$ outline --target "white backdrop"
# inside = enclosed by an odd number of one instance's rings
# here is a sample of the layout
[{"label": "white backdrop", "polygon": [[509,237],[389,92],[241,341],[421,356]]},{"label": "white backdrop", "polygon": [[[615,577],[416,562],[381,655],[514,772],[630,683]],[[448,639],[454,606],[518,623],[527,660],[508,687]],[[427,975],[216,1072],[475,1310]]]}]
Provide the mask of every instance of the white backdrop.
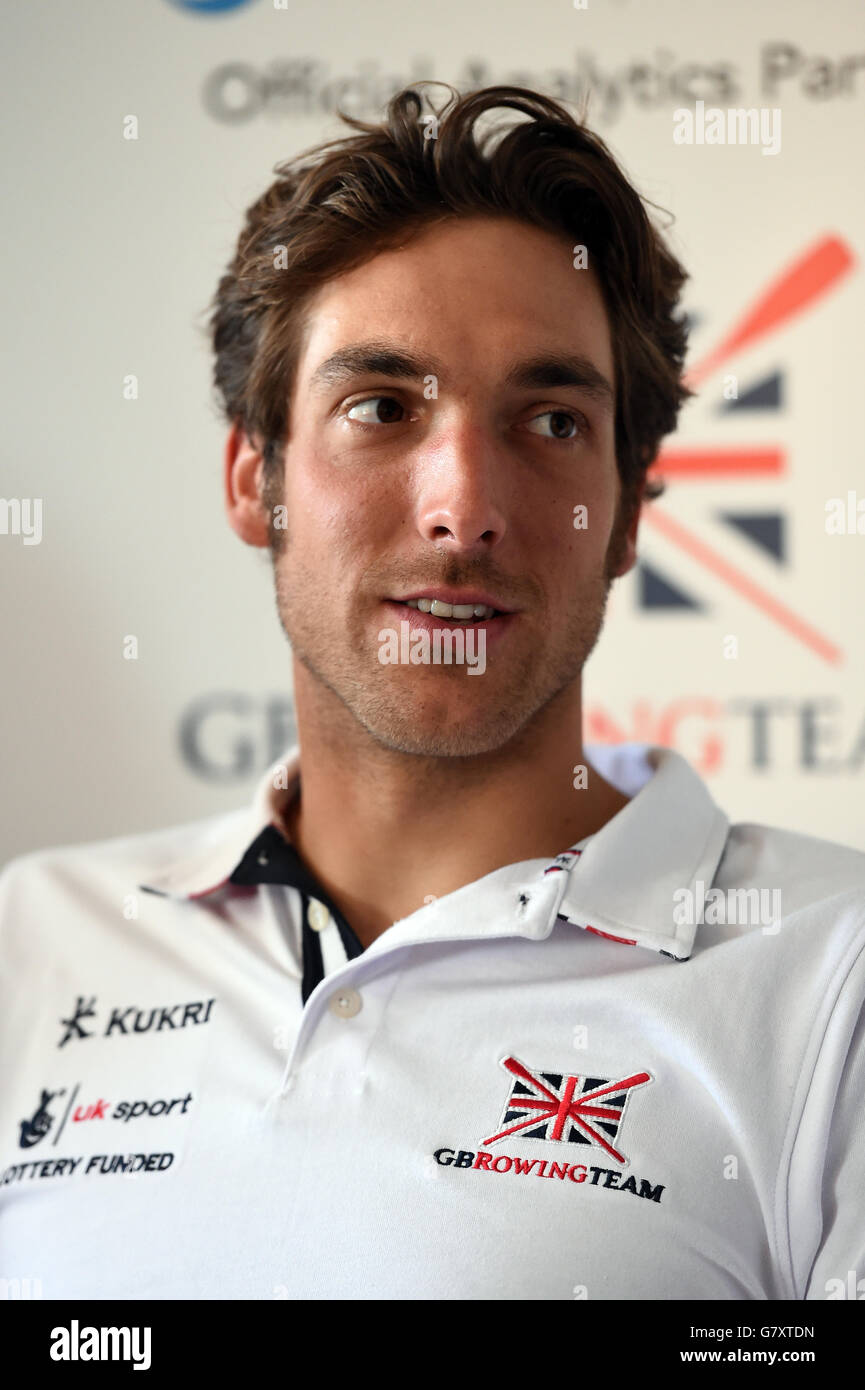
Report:
[{"label": "white backdrop", "polygon": [[[226,527],[220,500],[224,432],[213,405],[203,315],[250,202],[271,180],[275,162],[343,130],[335,105],[374,119],[393,89],[424,77],[464,87],[515,81],[573,101],[591,86],[589,117],[644,194],[676,215],[673,245],[692,273],[685,304],[695,318],[692,361],[706,357],[789,269],[804,261],[774,307],[801,306],[727,354],[705,378],[668,447],[680,464],[642,528],[641,567],[614,586],[605,631],[586,671],[587,740],[647,739],[676,747],[694,762],[732,818],[770,822],[865,847],[865,631],[862,619],[865,534],[826,534],[827,499],[865,499],[862,436],[865,22],[861,0],[730,0],[590,0],[584,9],[561,0],[404,3],[248,0],[213,11],[179,0],[30,0],[2,18],[5,189],[3,499],[42,499],[42,539],[28,545],[8,506],[0,547],[3,581],[3,791],[1,856],[181,822],[244,803],[255,777],[291,738],[290,655],[277,621],[267,555],[246,549]],[[697,102],[781,110],[782,148],[674,144],[674,110]],[[123,659],[126,636],[138,638],[138,660]],[[138,118],[138,139],[123,138],[128,116]],[[128,376],[138,378],[138,399],[123,398]],[[739,400],[724,400],[725,379],[733,375]]]}]

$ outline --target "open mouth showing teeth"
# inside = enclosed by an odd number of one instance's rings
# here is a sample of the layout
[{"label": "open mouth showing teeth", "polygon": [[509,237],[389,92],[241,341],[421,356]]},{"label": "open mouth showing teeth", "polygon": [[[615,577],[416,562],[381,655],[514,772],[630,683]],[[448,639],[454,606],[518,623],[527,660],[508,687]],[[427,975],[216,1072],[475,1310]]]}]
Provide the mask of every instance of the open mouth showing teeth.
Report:
[{"label": "open mouth showing teeth", "polygon": [[500,611],[483,604],[451,604],[437,599],[419,598],[404,601],[406,605],[433,616],[457,622],[469,623],[491,619],[500,615]]}]

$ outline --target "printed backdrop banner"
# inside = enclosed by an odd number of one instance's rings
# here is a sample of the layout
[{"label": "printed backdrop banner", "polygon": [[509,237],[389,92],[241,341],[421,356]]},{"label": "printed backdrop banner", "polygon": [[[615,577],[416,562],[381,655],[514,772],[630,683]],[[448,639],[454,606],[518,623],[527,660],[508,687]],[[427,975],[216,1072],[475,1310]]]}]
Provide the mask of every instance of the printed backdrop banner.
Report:
[{"label": "printed backdrop banner", "polygon": [[214,405],[205,311],[250,203],[270,181],[275,163],[342,132],[335,108],[375,120],[395,88],[426,77],[466,88],[508,81],[580,103],[644,196],[673,214],[672,244],[691,272],[685,304],[693,322],[691,367],[697,389],[659,463],[668,491],[644,510],[638,568],[613,587],[605,629],[585,674],[587,741],[649,740],[678,748],[705,776],[731,818],[778,824],[865,848],[865,636],[862,623],[865,491],[861,435],[864,205],[861,163],[865,74],[865,21],[860,0],[696,3],[691,0],[500,0],[495,6],[440,0],[434,6],[267,0],[45,0],[4,12],[6,396],[0,546],[3,570],[3,855],[171,825],[243,804],[257,775],[293,737],[290,654],[276,617],[268,556],[239,544],[222,515],[221,472],[225,432]]}]

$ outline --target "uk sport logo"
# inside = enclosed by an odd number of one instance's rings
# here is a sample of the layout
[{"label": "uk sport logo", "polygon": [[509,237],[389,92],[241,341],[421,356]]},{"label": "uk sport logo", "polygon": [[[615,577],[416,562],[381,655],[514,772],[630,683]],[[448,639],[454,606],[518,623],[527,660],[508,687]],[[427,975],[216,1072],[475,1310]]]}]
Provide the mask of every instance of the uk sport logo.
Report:
[{"label": "uk sport logo", "polygon": [[65,1090],[50,1091],[41,1088],[41,1099],[36,1109],[31,1117],[23,1119],[20,1123],[20,1130],[19,1147],[28,1148],[38,1143],[46,1136],[54,1122],[55,1117],[48,1109],[49,1104],[58,1097],[65,1094]]},{"label": "uk sport logo", "polygon": [[628,1102],[634,1090],[651,1082],[654,1078],[645,1070],[620,1079],[531,1070],[512,1055],[500,1059],[500,1065],[513,1077],[500,1123],[501,1129],[482,1141],[483,1145],[491,1145],[512,1136],[562,1143],[581,1144],[599,1148],[619,1163],[628,1164],[628,1159],[616,1145]]}]

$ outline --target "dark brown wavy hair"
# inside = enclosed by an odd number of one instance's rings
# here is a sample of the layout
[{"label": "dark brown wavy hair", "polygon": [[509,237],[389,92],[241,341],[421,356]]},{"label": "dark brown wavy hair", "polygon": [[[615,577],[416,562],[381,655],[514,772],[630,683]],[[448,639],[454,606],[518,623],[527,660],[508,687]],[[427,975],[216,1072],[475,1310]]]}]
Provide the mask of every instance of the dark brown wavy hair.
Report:
[{"label": "dark brown wavy hair", "polygon": [[[649,218],[644,205],[602,140],[552,98],[522,87],[499,85],[460,94],[446,83],[451,98],[437,111],[421,81],[391,97],[382,123],[367,123],[338,111],[341,120],[360,133],[320,144],[275,167],[276,180],[249,208],[231,261],[209,306],[208,334],[215,354],[214,382],[225,420],[239,423],[262,444],[266,481],[280,474],[306,305],[321,284],[443,219],[487,215],[510,216],[584,244],[602,292],[611,327],[617,386],[615,433],[617,463],[622,483],[619,523],[624,528],[643,497],[659,497],[664,482],[645,478],[663,437],[674,429],[680,405],[691,394],[681,381],[687,341],[687,317],[674,314],[686,274]],[[502,107],[521,113],[529,120],[492,123],[479,136],[476,123]]]}]

